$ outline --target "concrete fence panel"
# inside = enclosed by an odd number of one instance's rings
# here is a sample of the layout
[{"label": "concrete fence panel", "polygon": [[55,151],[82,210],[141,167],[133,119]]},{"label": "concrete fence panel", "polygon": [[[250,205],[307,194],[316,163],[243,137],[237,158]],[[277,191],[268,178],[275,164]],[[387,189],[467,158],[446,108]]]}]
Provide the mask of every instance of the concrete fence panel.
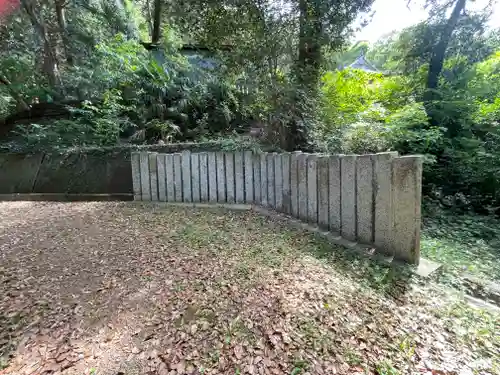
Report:
[{"label": "concrete fence panel", "polygon": [[254,203],[254,181],[253,158],[253,153],[250,151],[246,151],[244,154],[244,184],[245,184],[244,189],[245,189],[244,196],[244,202],[250,203]]},{"label": "concrete fence panel", "polygon": [[298,161],[300,153],[296,152],[291,155],[290,168],[290,178],[291,208],[291,212],[290,212],[293,217],[298,217],[299,213],[298,203],[299,199],[298,197],[299,195],[298,191],[299,187],[298,178]]},{"label": "concrete fence panel", "polygon": [[159,201],[163,201],[162,202],[166,201],[166,173],[165,164],[166,154],[161,154],[157,156],[157,167],[158,189],[158,195]]},{"label": "concrete fence panel", "polygon": [[317,160],[317,172],[318,206],[318,224],[321,228],[325,229],[329,229],[329,209],[330,205],[329,198],[329,161],[328,157],[324,156],[320,156]]},{"label": "concrete fence panel", "polygon": [[282,182],[283,180],[282,197],[282,204],[283,212],[287,214],[291,214],[291,186],[290,165],[290,161],[291,161],[289,153],[281,154]]},{"label": "concrete fence panel", "polygon": [[209,198],[209,202],[214,203],[218,202],[218,188],[217,171],[216,152],[210,152],[207,159],[208,165],[208,182]]},{"label": "concrete fence panel", "polygon": [[209,174],[208,165],[208,153],[200,153],[199,156],[200,178],[200,202],[209,202],[209,177],[208,172]]},{"label": "concrete fence panel", "polygon": [[182,169],[182,165],[181,158],[182,158],[181,154],[174,154],[173,156],[174,178],[174,188],[175,196],[174,198],[176,202],[182,202],[183,200],[183,192]]},{"label": "concrete fence panel", "polygon": [[174,155],[172,154],[166,154],[165,157],[166,182],[166,200],[172,202],[176,201],[175,200],[175,186],[174,163]]},{"label": "concrete fence panel", "polygon": [[346,155],[341,157],[340,161],[341,163],[341,204],[341,235],[345,238],[352,241],[356,239],[357,230],[356,214],[357,210],[356,183],[356,163],[357,157],[352,155]]},{"label": "concrete fence panel", "polygon": [[131,154],[133,190],[135,200],[147,201],[233,203],[262,206],[271,208],[340,235],[346,239],[373,247],[382,253],[410,263],[418,263],[420,255],[420,216],[422,173],[422,158],[417,156],[398,157],[397,153],[384,153],[369,155],[320,155],[297,152],[291,154],[287,153],[220,152],[196,153],[184,150],[182,153],[166,154],[140,152]]},{"label": "concrete fence panel", "polygon": [[342,214],[341,209],[341,192],[342,188],[341,183],[341,161],[340,156],[330,156],[329,159],[329,225],[330,231],[340,234],[341,232],[341,218]]},{"label": "concrete fence panel", "polygon": [[235,176],[235,195],[236,203],[240,204],[244,204],[245,190],[244,165],[244,153],[239,152],[234,154]]},{"label": "concrete fence panel", "polygon": [[317,223],[318,214],[317,193],[317,155],[309,155],[307,158],[307,213],[308,221],[313,224]]},{"label": "concrete fence panel", "polygon": [[407,156],[409,157],[394,158],[392,168],[392,195],[393,225],[391,237],[393,241],[392,249],[396,258],[411,263],[417,263],[420,256],[420,238],[421,216],[421,196],[422,174],[422,159],[419,157]]},{"label": "concrete fence panel", "polygon": [[308,155],[300,153],[297,158],[297,171],[298,193],[298,218],[299,218],[307,223],[308,217],[308,200],[307,181],[308,183],[307,174],[307,159]]}]

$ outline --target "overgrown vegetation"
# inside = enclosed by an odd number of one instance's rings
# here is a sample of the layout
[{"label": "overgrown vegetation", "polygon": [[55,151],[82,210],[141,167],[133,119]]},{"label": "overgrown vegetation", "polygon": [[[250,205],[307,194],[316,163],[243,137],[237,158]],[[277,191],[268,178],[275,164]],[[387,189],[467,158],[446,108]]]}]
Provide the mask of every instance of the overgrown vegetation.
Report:
[{"label": "overgrown vegetation", "polygon": [[484,295],[481,290],[468,290],[472,288],[482,288],[483,284],[492,281],[498,283],[500,279],[500,274],[498,266],[498,255],[500,251],[500,233],[498,221],[495,217],[470,214],[461,214],[440,208],[436,205],[427,205],[425,214],[421,245],[424,258],[433,260],[443,264],[444,270],[441,276],[441,280],[456,287],[463,288],[468,292],[480,296]]},{"label": "overgrown vegetation", "polygon": [[316,137],[320,148],[348,153],[372,152],[394,150],[404,153],[422,154],[426,156],[424,177],[425,193],[440,201],[443,206],[473,208],[476,212],[487,213],[496,210],[500,207],[499,185],[500,181],[499,125],[500,113],[500,44],[498,38],[498,30],[485,30],[486,16],[482,14],[462,15],[452,36],[439,77],[439,86],[433,89],[437,96],[430,101],[425,97],[428,91],[427,78],[429,74],[429,55],[436,44],[446,18],[436,17],[387,38],[366,51],[367,57],[377,64],[379,73],[347,69],[328,73],[323,76],[322,97],[323,118]]}]

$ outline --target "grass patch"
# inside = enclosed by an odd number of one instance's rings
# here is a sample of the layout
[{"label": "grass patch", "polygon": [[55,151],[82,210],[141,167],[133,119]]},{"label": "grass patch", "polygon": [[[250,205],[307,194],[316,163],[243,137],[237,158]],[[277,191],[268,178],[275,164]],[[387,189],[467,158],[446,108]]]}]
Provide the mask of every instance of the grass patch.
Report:
[{"label": "grass patch", "polygon": [[445,211],[440,212],[424,218],[421,247],[422,256],[443,264],[445,269],[443,276],[443,281],[457,286],[461,284],[461,279],[470,275],[480,279],[500,281],[500,220],[493,217],[474,215],[461,215]]}]

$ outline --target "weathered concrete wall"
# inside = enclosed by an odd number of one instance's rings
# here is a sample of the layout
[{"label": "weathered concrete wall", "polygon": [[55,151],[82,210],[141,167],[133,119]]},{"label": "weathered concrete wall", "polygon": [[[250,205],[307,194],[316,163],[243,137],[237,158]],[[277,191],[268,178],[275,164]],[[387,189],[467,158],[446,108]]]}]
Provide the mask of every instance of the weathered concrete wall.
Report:
[{"label": "weathered concrete wall", "polygon": [[[341,235],[346,239],[374,247],[383,253],[411,263],[419,263],[420,217],[422,162],[421,157],[398,157],[397,153],[385,153],[369,155],[344,155],[330,156],[299,153],[288,154],[240,152],[198,153],[185,152],[165,155],[154,153],[132,153],[135,199],[152,200],[156,197],[161,200],[181,202],[208,202],[253,204],[272,208]],[[176,194],[171,191],[172,185]],[[148,189],[147,193],[140,189]],[[166,188],[166,192],[158,191]],[[162,171],[157,170],[159,165]]]},{"label": "weathered concrete wall", "polygon": [[8,154],[0,154],[0,194],[21,193],[32,193],[36,180],[44,155],[42,154],[30,155]]},{"label": "weathered concrete wall", "polygon": [[[131,163],[130,155],[132,151],[146,151],[166,154],[180,152],[184,150],[201,151],[220,150],[220,142],[207,142],[205,143],[188,143],[164,145],[138,146],[133,145],[97,148],[84,148],[59,152],[53,152],[30,154],[19,154],[11,153],[0,154],[0,194],[28,194],[32,193],[87,194],[139,194],[139,190],[134,192],[133,188],[132,175],[137,178],[137,174],[131,170],[137,166],[138,159]],[[164,189],[159,186],[158,193],[163,194]],[[159,179],[163,181],[163,177],[160,172]],[[170,174],[166,171],[166,175]]]}]

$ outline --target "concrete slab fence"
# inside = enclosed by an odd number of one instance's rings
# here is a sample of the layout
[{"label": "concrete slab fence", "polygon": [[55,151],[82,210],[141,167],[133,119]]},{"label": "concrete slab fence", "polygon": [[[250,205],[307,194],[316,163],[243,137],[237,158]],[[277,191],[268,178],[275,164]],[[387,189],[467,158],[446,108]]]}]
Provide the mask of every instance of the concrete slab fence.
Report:
[{"label": "concrete slab fence", "polygon": [[418,264],[420,256],[422,158],[418,156],[399,156],[394,152],[366,155],[332,155],[295,153],[255,153],[251,151],[235,152],[207,152],[195,153],[185,151],[181,153],[168,154],[145,152],[133,152],[131,156],[134,198],[138,201],[157,201],[186,203],[241,204],[262,206],[291,216],[358,243],[365,244],[379,252],[413,264]]}]

